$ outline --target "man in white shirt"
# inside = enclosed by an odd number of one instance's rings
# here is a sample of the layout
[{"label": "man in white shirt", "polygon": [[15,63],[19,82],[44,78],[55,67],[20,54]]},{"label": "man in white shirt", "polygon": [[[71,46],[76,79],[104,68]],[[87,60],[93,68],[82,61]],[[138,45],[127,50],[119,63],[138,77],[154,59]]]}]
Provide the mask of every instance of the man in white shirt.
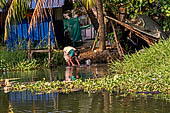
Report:
[{"label": "man in white shirt", "polygon": [[72,66],[70,65],[75,66],[74,62],[73,64],[73,59],[74,57],[76,61],[79,66],[80,64],[78,59],[79,51],[74,48],[75,47],[68,46],[63,49],[64,53],[64,57],[66,61],[68,64],[68,66]]}]

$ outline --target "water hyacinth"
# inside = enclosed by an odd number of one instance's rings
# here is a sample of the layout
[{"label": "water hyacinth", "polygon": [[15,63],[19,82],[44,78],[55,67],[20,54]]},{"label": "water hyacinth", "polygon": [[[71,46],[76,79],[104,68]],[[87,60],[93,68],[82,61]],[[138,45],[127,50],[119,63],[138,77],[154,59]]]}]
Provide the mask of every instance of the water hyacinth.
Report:
[{"label": "water hyacinth", "polygon": [[[23,89],[31,90],[46,91],[51,91],[66,92],[66,93],[79,90],[82,90],[86,92],[91,93],[99,91],[107,91],[111,93],[116,92],[114,93],[119,93],[127,95],[130,94],[151,94],[149,95],[158,94],[163,94],[165,95],[170,94],[170,68],[169,70],[170,62],[170,39],[167,39],[169,40],[159,42],[159,43],[149,48],[147,48],[132,55],[125,55],[124,57],[124,61],[112,61],[109,65],[108,73],[104,78],[92,79],[85,79],[87,80],[83,81],[80,79],[71,82],[59,81],[55,81],[51,82],[50,86],[44,81],[40,81],[36,83],[27,84],[25,88]],[[13,87],[13,90],[20,90],[24,90],[19,88],[19,84],[15,84]],[[168,98],[170,96],[163,96]]]}]

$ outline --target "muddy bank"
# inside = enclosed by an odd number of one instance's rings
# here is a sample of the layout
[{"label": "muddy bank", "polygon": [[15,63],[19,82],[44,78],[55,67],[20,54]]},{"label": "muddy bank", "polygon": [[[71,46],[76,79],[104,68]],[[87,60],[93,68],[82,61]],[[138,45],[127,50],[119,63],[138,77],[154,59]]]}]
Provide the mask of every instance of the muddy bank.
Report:
[{"label": "muddy bank", "polygon": [[86,63],[84,62],[89,59],[93,62],[91,63],[108,63],[112,58],[113,60],[119,58],[118,52],[117,52],[116,48],[113,49],[107,49],[102,52],[101,52],[97,50],[91,51],[93,50],[87,49],[89,50],[80,50],[80,62],[82,63]]}]

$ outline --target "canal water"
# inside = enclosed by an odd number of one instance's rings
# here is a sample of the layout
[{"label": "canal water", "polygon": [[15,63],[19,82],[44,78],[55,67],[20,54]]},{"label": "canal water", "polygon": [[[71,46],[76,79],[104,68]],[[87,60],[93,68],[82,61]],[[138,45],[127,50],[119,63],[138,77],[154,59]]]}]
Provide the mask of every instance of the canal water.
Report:
[{"label": "canal water", "polygon": [[[170,103],[159,99],[155,99],[151,96],[146,96],[130,97],[132,96],[124,97],[119,97],[115,95],[111,95],[105,92],[101,93],[93,94],[90,95],[86,93],[82,92],[75,92],[67,94],[59,93],[39,94],[33,93],[29,91],[17,92],[12,92],[4,93],[3,90],[0,90],[0,113],[56,113],[168,113],[170,110]],[[68,67],[59,67],[49,70],[41,70],[22,72],[16,72],[0,73],[0,79],[11,78],[21,78],[17,81],[35,81],[42,80],[44,77],[47,81],[60,80],[67,80],[67,81],[71,80],[72,76],[78,76],[83,78],[92,77],[103,77],[107,69],[107,65],[92,65],[94,66],[85,67],[85,66],[77,68],[77,67],[72,68]]]}]

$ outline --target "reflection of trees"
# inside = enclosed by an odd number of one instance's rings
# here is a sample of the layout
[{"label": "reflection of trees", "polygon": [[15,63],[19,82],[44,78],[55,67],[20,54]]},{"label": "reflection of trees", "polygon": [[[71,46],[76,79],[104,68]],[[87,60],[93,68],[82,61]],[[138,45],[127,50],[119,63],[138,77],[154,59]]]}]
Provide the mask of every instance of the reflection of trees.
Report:
[{"label": "reflection of trees", "polygon": [[21,92],[4,94],[1,90],[0,93],[0,113],[15,112],[25,112],[30,111],[34,113],[45,112],[53,112],[58,111],[62,112],[83,113],[118,113],[123,112],[121,113],[129,112],[127,113],[136,112],[142,112],[142,113],[151,111],[156,112],[163,112],[167,111],[167,113],[170,109],[169,106],[170,104],[165,102],[166,101],[155,100],[152,98],[144,97],[136,98],[131,96],[123,97],[116,97],[116,95],[111,95],[105,92],[96,94],[91,94],[90,97],[87,93],[79,92],[75,92],[68,94],[62,94],[58,95],[57,93],[48,94],[32,95],[28,92]]},{"label": "reflection of trees", "polygon": [[104,92],[104,96],[103,94],[104,98],[104,113],[109,113],[110,112],[109,107],[110,102],[109,104],[110,101],[109,98],[110,100],[109,95],[107,92]]},{"label": "reflection of trees", "polygon": [[5,113],[8,111],[9,102],[7,101],[9,101],[8,97],[9,95],[8,94],[4,94],[3,91],[0,91],[0,112]]},{"label": "reflection of trees", "polygon": [[11,103],[9,102],[8,110],[9,108],[8,113],[14,113],[13,108]]}]

